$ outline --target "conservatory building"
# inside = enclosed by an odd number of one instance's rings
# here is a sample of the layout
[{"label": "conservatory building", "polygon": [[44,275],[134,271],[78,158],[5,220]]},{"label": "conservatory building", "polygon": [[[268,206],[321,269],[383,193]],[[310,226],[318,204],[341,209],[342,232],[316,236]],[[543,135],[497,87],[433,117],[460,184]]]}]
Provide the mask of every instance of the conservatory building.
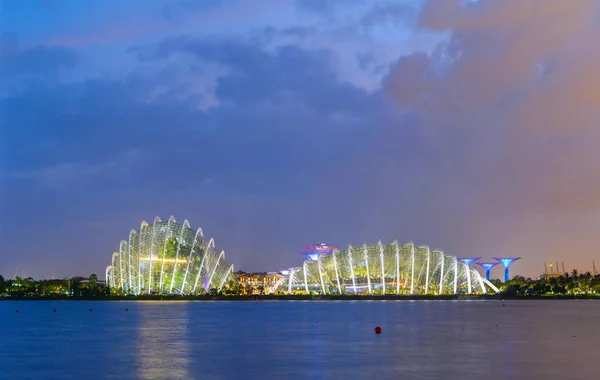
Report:
[{"label": "conservatory building", "polygon": [[142,221],[139,231],[131,230],[127,240],[121,241],[118,252],[113,253],[111,263],[106,269],[107,284],[112,288],[118,288],[125,294],[197,294],[214,290],[218,291],[234,281],[233,268],[225,260],[225,254],[216,250],[214,239],[205,240],[201,227],[194,231],[186,219],[181,225],[171,216],[166,222],[156,217],[151,225]]},{"label": "conservatory building", "polygon": [[345,250],[334,248],[327,250],[324,244],[314,245],[315,249],[305,255],[307,258],[301,267],[290,268],[281,272],[283,276],[274,288],[273,293],[295,294],[348,295],[384,295],[389,294],[414,295],[486,294],[490,291],[495,293],[500,292],[494,285],[465,263],[454,256],[445,254],[442,250],[432,250],[427,246],[416,246],[412,243],[400,244],[396,241],[386,246],[380,242],[376,245],[350,246]]}]

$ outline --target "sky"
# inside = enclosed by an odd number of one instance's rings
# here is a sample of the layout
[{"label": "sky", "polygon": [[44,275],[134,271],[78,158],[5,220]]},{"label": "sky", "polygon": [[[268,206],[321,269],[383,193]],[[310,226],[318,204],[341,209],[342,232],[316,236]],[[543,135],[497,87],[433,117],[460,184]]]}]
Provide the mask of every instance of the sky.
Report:
[{"label": "sky", "polygon": [[[114,1],[44,0],[0,0],[0,274],[51,278],[98,273],[101,277],[120,241],[143,222],[172,215],[180,222],[187,218],[194,229],[201,226],[238,270],[271,271],[302,264],[301,246],[322,241],[338,246],[414,241],[462,257],[521,256],[511,272],[533,278],[543,272],[544,262],[564,261],[566,269],[592,270],[592,260],[600,260],[600,46],[595,41],[600,32],[600,3],[595,0],[445,1],[305,0],[140,0]],[[503,268],[496,266],[491,275],[501,278]]]}]

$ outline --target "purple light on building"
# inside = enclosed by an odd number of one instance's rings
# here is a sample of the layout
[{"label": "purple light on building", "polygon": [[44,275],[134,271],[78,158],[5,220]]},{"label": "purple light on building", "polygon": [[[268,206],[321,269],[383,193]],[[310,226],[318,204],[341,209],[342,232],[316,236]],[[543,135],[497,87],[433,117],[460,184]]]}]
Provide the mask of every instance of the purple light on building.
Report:
[{"label": "purple light on building", "polygon": [[335,248],[339,249],[338,247],[334,247],[330,245],[323,243],[319,243],[321,244],[316,244],[308,246],[301,247],[306,251],[299,253],[306,257],[310,260],[316,261],[320,255],[331,255],[334,249]]}]

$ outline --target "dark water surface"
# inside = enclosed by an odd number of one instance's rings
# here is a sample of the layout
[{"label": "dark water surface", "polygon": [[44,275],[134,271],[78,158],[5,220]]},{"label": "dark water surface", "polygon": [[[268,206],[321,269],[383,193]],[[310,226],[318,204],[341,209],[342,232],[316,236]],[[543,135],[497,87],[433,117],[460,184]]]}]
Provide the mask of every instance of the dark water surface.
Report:
[{"label": "dark water surface", "polygon": [[[0,379],[359,379],[600,379],[600,301],[542,301],[506,301],[504,308],[501,301],[407,301],[307,302],[264,301],[256,302],[108,302],[44,301],[0,302]],[[382,326],[382,335],[373,334],[376,326]]]}]

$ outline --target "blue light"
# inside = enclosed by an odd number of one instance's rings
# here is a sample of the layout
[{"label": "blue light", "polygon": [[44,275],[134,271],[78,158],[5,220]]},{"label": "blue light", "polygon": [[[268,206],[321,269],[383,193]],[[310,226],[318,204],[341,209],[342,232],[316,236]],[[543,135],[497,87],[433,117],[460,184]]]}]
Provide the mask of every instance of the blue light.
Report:
[{"label": "blue light", "polygon": [[485,271],[485,276],[487,280],[490,280],[491,278],[491,269],[500,263],[482,263],[478,262],[475,264],[477,264],[482,267]]},{"label": "blue light", "polygon": [[501,258],[493,257],[494,260],[496,260],[504,265],[505,271],[505,282],[509,281],[510,279],[509,269],[513,262],[519,260],[520,258],[521,257],[505,258]]},{"label": "blue light", "polygon": [[475,258],[458,258],[458,260],[467,264],[467,266],[469,266],[475,261],[479,260],[482,257],[477,257]]},{"label": "blue light", "polygon": [[513,263],[514,259],[500,259],[501,263],[505,266],[509,266]]}]

